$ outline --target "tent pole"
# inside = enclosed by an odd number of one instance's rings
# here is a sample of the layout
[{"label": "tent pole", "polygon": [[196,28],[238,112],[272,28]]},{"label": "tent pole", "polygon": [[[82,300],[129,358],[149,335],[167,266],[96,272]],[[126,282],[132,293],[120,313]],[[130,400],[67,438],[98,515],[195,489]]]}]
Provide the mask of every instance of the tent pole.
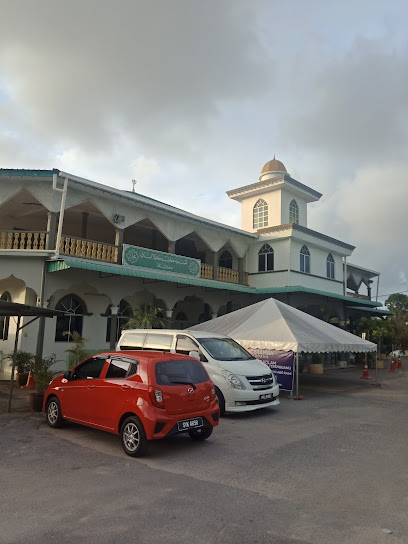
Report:
[{"label": "tent pole", "polygon": [[10,413],[11,409],[12,396],[13,392],[14,378],[16,363],[16,356],[17,352],[20,327],[21,316],[19,315],[17,319],[17,324],[15,338],[13,357],[12,367],[12,371],[10,381],[8,404],[7,412]]},{"label": "tent pole", "polygon": [[[377,360],[379,356],[378,353],[378,351],[376,353],[375,369],[375,381],[377,384]],[[378,346],[377,349],[378,350]]]},{"label": "tent pole", "polygon": [[296,397],[300,396],[299,395],[299,355],[297,351],[296,353]]}]

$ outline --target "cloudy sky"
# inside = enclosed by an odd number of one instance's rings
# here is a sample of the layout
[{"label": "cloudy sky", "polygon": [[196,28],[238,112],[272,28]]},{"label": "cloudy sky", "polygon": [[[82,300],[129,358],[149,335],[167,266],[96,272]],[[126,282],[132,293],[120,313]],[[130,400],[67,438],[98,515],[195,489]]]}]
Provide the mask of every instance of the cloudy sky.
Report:
[{"label": "cloudy sky", "polygon": [[225,191],[257,181],[263,165],[276,154],[294,178],[324,194],[322,199],[309,207],[309,227],[357,246],[351,262],[381,272],[380,295],[408,290],[408,254],[406,240],[408,228],[408,42],[406,28],[408,6],[404,0],[69,0],[0,0],[0,168],[55,168],[130,191],[132,178],[137,179],[136,191],[201,215],[240,227],[240,204],[227,198]]}]

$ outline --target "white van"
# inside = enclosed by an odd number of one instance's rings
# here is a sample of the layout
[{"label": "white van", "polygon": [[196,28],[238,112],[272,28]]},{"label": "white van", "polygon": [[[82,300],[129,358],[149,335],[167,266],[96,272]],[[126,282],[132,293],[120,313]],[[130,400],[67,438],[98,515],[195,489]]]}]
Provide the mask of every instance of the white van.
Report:
[{"label": "white van", "polygon": [[152,350],[186,354],[200,359],[207,371],[215,386],[221,413],[225,411],[236,412],[250,411],[269,406],[279,405],[279,386],[273,374],[267,365],[255,358],[231,338],[220,334],[205,332],[185,330],[143,329],[131,329],[123,331],[117,345],[117,351],[130,350]]}]

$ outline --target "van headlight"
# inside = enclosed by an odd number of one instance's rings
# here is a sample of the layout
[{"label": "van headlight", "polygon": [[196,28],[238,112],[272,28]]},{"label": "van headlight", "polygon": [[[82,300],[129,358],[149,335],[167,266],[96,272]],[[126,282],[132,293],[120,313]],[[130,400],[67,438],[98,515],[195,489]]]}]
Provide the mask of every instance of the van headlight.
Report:
[{"label": "van headlight", "polygon": [[235,389],[246,389],[246,387],[244,383],[239,379],[239,377],[232,373],[226,370],[225,369],[222,373],[225,379],[230,386]]}]

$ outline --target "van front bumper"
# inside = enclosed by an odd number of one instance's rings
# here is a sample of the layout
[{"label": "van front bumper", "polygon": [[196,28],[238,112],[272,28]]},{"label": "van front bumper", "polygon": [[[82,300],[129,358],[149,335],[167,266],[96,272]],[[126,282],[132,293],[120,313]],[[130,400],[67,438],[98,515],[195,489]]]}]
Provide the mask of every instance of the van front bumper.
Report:
[{"label": "van front bumper", "polygon": [[[242,390],[230,389],[228,396],[225,399],[225,410],[229,412],[244,412],[251,411],[270,406],[276,406],[280,404],[279,395],[279,385],[277,384],[270,389],[262,390],[252,390],[248,389]],[[265,395],[272,395],[271,399],[261,398]]]}]

